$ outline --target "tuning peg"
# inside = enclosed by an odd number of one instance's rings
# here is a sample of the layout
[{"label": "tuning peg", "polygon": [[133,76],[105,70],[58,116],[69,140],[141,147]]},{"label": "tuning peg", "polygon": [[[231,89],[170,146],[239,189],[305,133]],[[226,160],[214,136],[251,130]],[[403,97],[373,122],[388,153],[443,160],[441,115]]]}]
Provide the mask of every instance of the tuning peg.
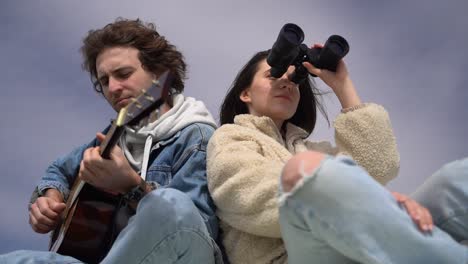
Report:
[{"label": "tuning peg", "polygon": [[142,107],[141,103],[136,99],[134,98],[132,98],[132,100],[134,104],[137,108],[141,109]]},{"label": "tuning peg", "polygon": [[145,99],[146,99],[151,102],[154,102],[155,101],[154,97],[146,93],[144,93],[144,95]]}]

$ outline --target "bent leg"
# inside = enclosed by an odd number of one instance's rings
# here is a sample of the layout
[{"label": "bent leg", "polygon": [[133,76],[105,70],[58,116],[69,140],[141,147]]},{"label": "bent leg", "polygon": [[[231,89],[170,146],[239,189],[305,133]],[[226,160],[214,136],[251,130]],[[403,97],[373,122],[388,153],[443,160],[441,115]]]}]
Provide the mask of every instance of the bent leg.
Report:
[{"label": "bent leg", "polygon": [[191,200],[186,194],[174,189],[158,189],[148,194],[140,201],[135,215],[129,221],[128,225],[122,230],[108,254],[102,263],[215,263],[215,244],[212,240],[201,216]]},{"label": "bent leg", "polygon": [[330,258],[337,263],[352,263],[351,259],[360,263],[465,263],[468,249],[455,241],[447,234],[436,227],[431,235],[421,233],[408,215],[398,204],[390,193],[370,176],[352,160],[344,156],[335,158],[328,157],[322,161],[318,168],[304,177],[290,192],[282,194],[280,198],[280,223],[288,254],[290,263],[295,263],[316,261],[320,263],[331,263]]},{"label": "bent leg", "polygon": [[431,212],[435,225],[449,234],[458,241],[468,240],[468,158],[455,161],[445,165],[425,181],[411,196],[414,199],[427,208]]},{"label": "bent leg", "polygon": [[[307,151],[293,156],[284,166],[281,177],[280,193],[284,193],[280,197],[280,225],[284,242],[288,253],[288,263],[294,264],[295,263],[356,263],[342,254],[330,245],[324,240],[311,233],[309,228],[304,220],[302,215],[290,210],[291,206],[295,207],[297,204],[290,200],[296,189],[302,188],[306,177],[311,174],[319,167],[326,157],[325,155],[317,152]],[[300,205],[298,210],[303,210]]]}]

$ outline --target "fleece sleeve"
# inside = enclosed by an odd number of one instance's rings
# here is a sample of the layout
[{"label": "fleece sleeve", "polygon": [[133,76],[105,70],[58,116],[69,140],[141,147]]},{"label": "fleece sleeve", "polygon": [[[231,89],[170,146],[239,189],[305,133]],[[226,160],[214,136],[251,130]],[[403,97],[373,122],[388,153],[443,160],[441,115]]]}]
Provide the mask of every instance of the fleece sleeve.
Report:
[{"label": "fleece sleeve", "polygon": [[370,175],[382,184],[386,184],[398,175],[400,158],[397,148],[396,141],[392,128],[388,113],[382,106],[375,104],[366,104],[365,106],[349,112],[339,114],[334,122],[335,132],[335,141],[340,154],[350,155],[358,164],[367,170]]}]

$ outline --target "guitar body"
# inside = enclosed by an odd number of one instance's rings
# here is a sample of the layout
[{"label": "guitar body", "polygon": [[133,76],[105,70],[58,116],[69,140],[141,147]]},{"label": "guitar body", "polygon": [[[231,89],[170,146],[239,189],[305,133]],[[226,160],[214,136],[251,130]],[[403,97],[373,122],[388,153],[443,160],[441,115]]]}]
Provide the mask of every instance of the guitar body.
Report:
[{"label": "guitar body", "polygon": [[[99,263],[107,254],[120,231],[127,225],[129,219],[135,212],[123,203],[121,196],[112,194],[99,190],[86,183],[81,190],[79,196],[71,206],[64,224],[63,238],[59,246],[55,251],[60,254],[65,255],[72,256],[86,263]],[[57,230],[52,234],[51,244],[51,248],[55,243],[60,232]]]}]

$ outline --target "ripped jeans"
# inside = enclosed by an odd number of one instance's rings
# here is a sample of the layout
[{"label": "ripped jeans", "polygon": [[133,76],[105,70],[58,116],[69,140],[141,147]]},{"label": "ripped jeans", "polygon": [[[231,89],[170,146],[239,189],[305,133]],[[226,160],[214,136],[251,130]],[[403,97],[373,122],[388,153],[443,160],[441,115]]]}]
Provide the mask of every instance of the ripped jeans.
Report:
[{"label": "ripped jeans", "polygon": [[404,209],[397,203],[391,193],[370,176],[350,158],[345,156],[332,157],[327,156],[316,170],[302,178],[290,192],[284,193],[280,185],[280,224],[283,237],[288,254],[288,263],[377,263],[381,264],[392,263],[468,263],[468,248],[458,242],[468,239],[468,158],[447,164],[424,182],[411,197],[430,211],[435,225],[431,234],[421,233]]}]

